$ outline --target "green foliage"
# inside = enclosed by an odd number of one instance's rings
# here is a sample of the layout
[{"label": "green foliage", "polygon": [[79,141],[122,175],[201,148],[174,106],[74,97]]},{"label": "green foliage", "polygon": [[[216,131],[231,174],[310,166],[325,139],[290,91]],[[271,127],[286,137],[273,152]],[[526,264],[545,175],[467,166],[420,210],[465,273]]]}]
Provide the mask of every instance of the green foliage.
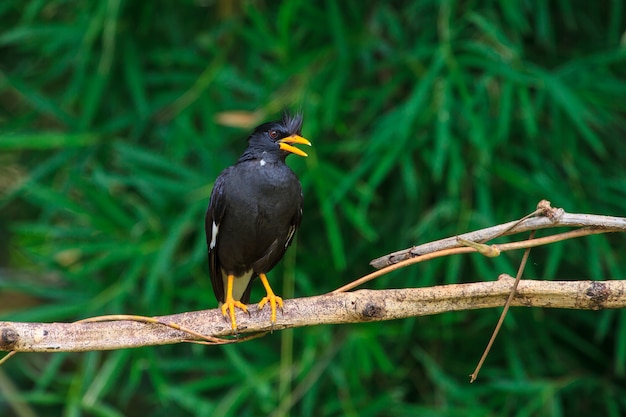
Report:
[{"label": "green foliage", "polygon": [[[252,124],[277,117],[282,109],[301,109],[305,116],[304,135],[314,143],[308,159],[289,158],[305,189],[305,213],[297,243],[270,277],[278,294],[304,296],[325,293],[369,271],[368,260],[405,247],[522,217],[543,197],[571,212],[623,215],[626,211],[626,84],[625,11],[622,2],[468,1],[227,2],[27,1],[4,0],[0,7],[0,234],[0,306],[3,320],[66,321],[103,314],[161,315],[216,306],[208,278],[202,220],[215,176],[238,158]],[[79,354],[19,354],[0,369],[2,393],[10,383],[17,394],[0,397],[0,415],[20,415],[14,407],[20,400],[38,415],[95,416],[247,415],[448,416],[623,415],[626,411],[626,315],[620,311],[592,312],[513,309],[477,383],[466,382],[496,322],[498,311],[461,312],[380,324],[296,329],[232,347],[170,346]],[[565,242],[532,251],[527,277],[546,279],[623,279],[625,239],[617,234]],[[492,259],[468,255],[415,266],[372,283],[375,288],[420,286],[495,279],[500,272],[515,273],[521,252]],[[12,299],[29,300],[11,308]]]}]

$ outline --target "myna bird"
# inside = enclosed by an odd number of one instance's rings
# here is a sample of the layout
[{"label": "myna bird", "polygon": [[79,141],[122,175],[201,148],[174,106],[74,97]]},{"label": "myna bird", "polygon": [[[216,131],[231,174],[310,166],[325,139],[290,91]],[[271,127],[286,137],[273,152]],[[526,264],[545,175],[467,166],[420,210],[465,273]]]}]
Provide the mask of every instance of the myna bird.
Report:
[{"label": "myna bird", "polygon": [[225,169],[215,181],[205,219],[205,227],[208,250],[209,271],[213,289],[224,316],[229,315],[233,331],[237,330],[235,308],[248,312],[245,304],[249,302],[252,280],[258,276],[268,294],[257,305],[261,310],[267,302],[271,308],[271,324],[276,323],[276,306],[283,307],[283,299],[275,295],[271,288],[266,275],[280,260],[289,246],[300,223],[302,214],[303,197],[301,185],[297,177],[285,162],[287,155],[294,154],[305,157],[306,153],[292,145],[295,144],[312,145],[309,141],[301,136],[302,116],[285,114],[282,120],[263,124],[257,127],[248,139],[248,146],[235,165]]}]

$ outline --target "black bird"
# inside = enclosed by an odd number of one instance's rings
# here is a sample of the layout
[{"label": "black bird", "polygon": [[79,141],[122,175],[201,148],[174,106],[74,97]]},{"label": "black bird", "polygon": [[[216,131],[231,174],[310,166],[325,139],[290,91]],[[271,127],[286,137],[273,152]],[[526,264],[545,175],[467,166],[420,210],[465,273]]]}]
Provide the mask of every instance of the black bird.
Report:
[{"label": "black bird", "polygon": [[285,162],[287,156],[292,153],[304,157],[308,155],[291,144],[312,144],[301,136],[302,116],[285,114],[282,120],[266,123],[257,127],[248,139],[248,146],[235,165],[225,169],[216,179],[206,214],[205,225],[210,276],[215,296],[220,303],[223,315],[229,314],[233,331],[237,330],[235,315],[236,307],[248,312],[246,305],[249,301],[252,280],[259,276],[268,294],[257,305],[261,310],[267,302],[271,308],[271,323],[276,323],[276,306],[283,307],[283,299],[275,295],[270,286],[266,275],[281,259],[292,240],[301,220],[303,200],[301,185],[297,177]]}]

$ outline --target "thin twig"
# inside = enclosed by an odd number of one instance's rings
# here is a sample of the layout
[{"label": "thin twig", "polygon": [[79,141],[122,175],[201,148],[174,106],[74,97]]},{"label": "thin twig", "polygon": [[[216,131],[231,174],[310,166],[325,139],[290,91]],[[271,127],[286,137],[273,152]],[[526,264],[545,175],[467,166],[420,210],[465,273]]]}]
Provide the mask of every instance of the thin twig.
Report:
[{"label": "thin twig", "polygon": [[[478,378],[478,374],[492,347],[503,323],[513,299],[515,297],[519,283],[527,262],[530,253],[531,247],[527,247],[524,253],[518,269],[516,277],[507,300],[505,304],[495,328],[489,341],[474,371],[470,376],[470,383],[472,383]],[[535,231],[531,231],[529,238],[531,241],[534,237]]]},{"label": "thin twig", "polygon": [[161,325],[190,334],[192,336],[201,340],[191,339],[187,339],[183,341],[206,344],[229,344],[241,341],[237,339],[227,339],[204,335],[171,322],[164,322],[153,317],[134,315],[103,315],[84,319],[74,322],[77,323],[108,322],[113,321],[133,321]]},{"label": "thin twig", "polygon": [[14,350],[10,350],[5,356],[0,359],[0,366],[10,359],[12,357],[18,352]]}]

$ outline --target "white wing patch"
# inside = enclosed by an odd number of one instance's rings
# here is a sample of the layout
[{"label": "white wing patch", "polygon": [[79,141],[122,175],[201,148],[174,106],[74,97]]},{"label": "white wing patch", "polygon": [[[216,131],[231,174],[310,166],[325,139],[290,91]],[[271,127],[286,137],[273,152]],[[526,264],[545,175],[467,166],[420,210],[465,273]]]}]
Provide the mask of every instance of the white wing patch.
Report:
[{"label": "white wing patch", "polygon": [[289,229],[287,239],[285,243],[285,248],[288,247],[288,246],[292,239],[296,230],[296,229],[292,224]]},{"label": "white wing patch", "polygon": [[214,221],[212,224],[211,240],[209,248],[210,250],[214,249],[216,245],[216,241],[218,233],[219,227]]},{"label": "white wing patch", "polygon": [[[287,239],[285,243],[285,247],[286,249],[291,242],[291,241],[296,231],[296,227],[294,225],[290,225],[290,227],[288,231],[288,234]],[[299,213],[300,211],[300,217],[302,214],[302,210],[300,207]]]}]

